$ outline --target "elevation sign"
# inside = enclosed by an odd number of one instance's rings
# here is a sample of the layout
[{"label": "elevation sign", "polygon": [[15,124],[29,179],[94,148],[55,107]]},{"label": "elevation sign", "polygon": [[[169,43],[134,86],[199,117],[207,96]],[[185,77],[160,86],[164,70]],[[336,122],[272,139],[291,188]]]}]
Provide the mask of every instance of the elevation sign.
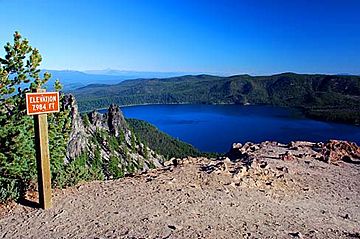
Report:
[{"label": "elevation sign", "polygon": [[27,92],[26,97],[27,115],[33,115],[46,113],[59,112],[59,92],[45,92],[43,93],[28,93]]}]

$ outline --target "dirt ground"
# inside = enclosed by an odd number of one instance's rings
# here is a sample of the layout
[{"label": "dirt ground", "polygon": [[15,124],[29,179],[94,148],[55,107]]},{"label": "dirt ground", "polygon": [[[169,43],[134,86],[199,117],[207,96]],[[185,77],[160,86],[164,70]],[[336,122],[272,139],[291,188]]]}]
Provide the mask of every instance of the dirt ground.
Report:
[{"label": "dirt ground", "polygon": [[[181,161],[177,166],[171,165],[165,168],[113,181],[87,183],[76,187],[54,191],[53,208],[45,210],[19,204],[14,205],[0,215],[0,238],[360,238],[360,165],[346,163],[342,162],[338,165],[330,164],[311,158],[298,158],[288,161],[278,159],[268,153],[264,157],[259,150],[262,161],[247,171],[235,167],[227,160],[215,162],[207,159],[193,158]],[[269,152],[279,153],[274,149]]]}]

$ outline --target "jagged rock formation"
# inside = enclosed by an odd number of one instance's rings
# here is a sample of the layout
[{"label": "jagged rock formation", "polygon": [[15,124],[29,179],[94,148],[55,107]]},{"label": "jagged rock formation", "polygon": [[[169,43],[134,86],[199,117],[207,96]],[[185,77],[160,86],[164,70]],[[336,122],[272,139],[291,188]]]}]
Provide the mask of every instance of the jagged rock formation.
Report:
[{"label": "jagged rock formation", "polygon": [[92,111],[92,112],[88,114],[88,115],[90,122],[92,125],[93,126],[97,128],[101,128],[106,127],[106,126],[103,115],[96,111]]},{"label": "jagged rock formation", "polygon": [[[164,160],[163,156],[159,155],[139,141],[127,124],[119,107],[113,104],[110,106],[107,114],[101,114],[95,110],[82,117],[79,113],[75,98],[70,94],[65,97],[65,104],[71,109],[72,127],[68,143],[65,163],[70,162],[83,154],[87,155],[89,159],[88,164],[93,164],[95,160],[101,160],[107,169],[104,169],[106,178],[114,178],[110,170],[117,171],[118,176],[137,171],[161,166]],[[112,160],[112,166],[109,166]]]},{"label": "jagged rock formation", "polygon": [[83,122],[81,118],[75,98],[71,95],[65,95],[64,98],[64,104],[63,102],[64,107],[69,107],[71,111],[71,117],[72,119],[71,124],[72,126],[66,153],[66,157],[65,162],[67,163],[68,161],[77,157],[87,150],[88,144],[88,135],[86,132]]},{"label": "jagged rock formation", "polygon": [[117,137],[119,136],[119,130],[126,130],[126,122],[124,117],[118,106],[114,105],[116,104],[111,104],[109,109],[108,112],[108,125],[110,133]]}]

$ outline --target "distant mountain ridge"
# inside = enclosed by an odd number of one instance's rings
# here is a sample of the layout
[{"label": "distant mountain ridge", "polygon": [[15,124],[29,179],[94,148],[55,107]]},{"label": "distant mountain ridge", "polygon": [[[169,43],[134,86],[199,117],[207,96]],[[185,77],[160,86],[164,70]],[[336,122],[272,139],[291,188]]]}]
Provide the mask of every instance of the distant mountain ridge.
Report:
[{"label": "distant mountain ridge", "polygon": [[56,79],[59,79],[64,87],[64,90],[67,91],[71,90],[91,84],[99,83],[114,84],[130,78],[124,76],[110,75],[100,75],[88,74],[80,71],[66,70],[52,70],[42,69],[41,73],[47,72],[51,73],[52,77],[46,85],[49,89],[53,89],[52,88]]},{"label": "distant mountain ridge", "polygon": [[145,78],[164,78],[180,76],[190,74],[197,74],[193,72],[165,72],[145,71],[134,71],[122,70],[110,69],[106,69],[104,70],[91,70],[83,71],[88,74],[98,75],[105,75],[120,76],[128,79]]},{"label": "distant mountain ridge", "polygon": [[[72,90],[90,85],[104,84],[107,85],[113,84],[117,84],[125,80],[140,79],[167,78],[186,76],[193,75],[200,75],[199,73],[189,72],[163,72],[141,71],[136,71],[116,70],[112,69],[98,70],[88,70],[84,71],[68,70],[54,70],[45,69],[41,70],[42,75],[46,71],[52,74],[52,77],[46,85],[48,89],[52,89],[56,79],[59,79],[62,83],[64,87],[64,91],[72,91]],[[343,73],[336,75],[343,76],[350,76],[350,74]]]},{"label": "distant mountain ridge", "polygon": [[261,76],[239,75],[226,77],[207,75],[190,75],[161,79],[157,78],[128,80],[112,85],[91,85],[73,91],[78,101],[81,110],[91,110],[105,107],[113,102],[120,105],[145,104],[174,104],[178,103],[201,104],[267,104],[281,106],[298,107],[303,109],[306,115],[327,120],[360,124],[360,76],[355,76],[312,74],[284,73],[270,76]]},{"label": "distant mountain ridge", "polygon": [[66,70],[56,70],[42,69],[41,73],[47,72],[51,73],[52,77],[46,85],[48,89],[52,89],[56,79],[60,80],[64,87],[64,91],[69,91],[78,88],[93,84],[116,84],[121,82],[125,80],[142,78],[146,79],[153,78],[163,78],[179,76],[184,75],[190,73],[178,72],[156,72],[128,71],[108,69],[104,70],[90,70],[86,71]]}]

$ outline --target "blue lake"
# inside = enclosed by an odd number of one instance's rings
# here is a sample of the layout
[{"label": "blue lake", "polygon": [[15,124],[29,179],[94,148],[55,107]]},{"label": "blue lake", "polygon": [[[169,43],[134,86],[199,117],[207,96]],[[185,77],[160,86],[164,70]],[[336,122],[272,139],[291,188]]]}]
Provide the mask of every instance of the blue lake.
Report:
[{"label": "blue lake", "polygon": [[145,105],[143,106],[130,106],[121,108],[125,117],[146,120],[158,128],[174,137],[191,144],[203,151],[216,152],[227,152],[232,144],[236,142],[244,143],[248,141],[256,143],[269,140],[285,143],[296,140],[317,141],[326,141],[330,139],[339,139],[353,141],[360,145],[360,126],[349,125],[319,121],[306,118],[298,110],[286,108],[269,106],[214,105]]}]

